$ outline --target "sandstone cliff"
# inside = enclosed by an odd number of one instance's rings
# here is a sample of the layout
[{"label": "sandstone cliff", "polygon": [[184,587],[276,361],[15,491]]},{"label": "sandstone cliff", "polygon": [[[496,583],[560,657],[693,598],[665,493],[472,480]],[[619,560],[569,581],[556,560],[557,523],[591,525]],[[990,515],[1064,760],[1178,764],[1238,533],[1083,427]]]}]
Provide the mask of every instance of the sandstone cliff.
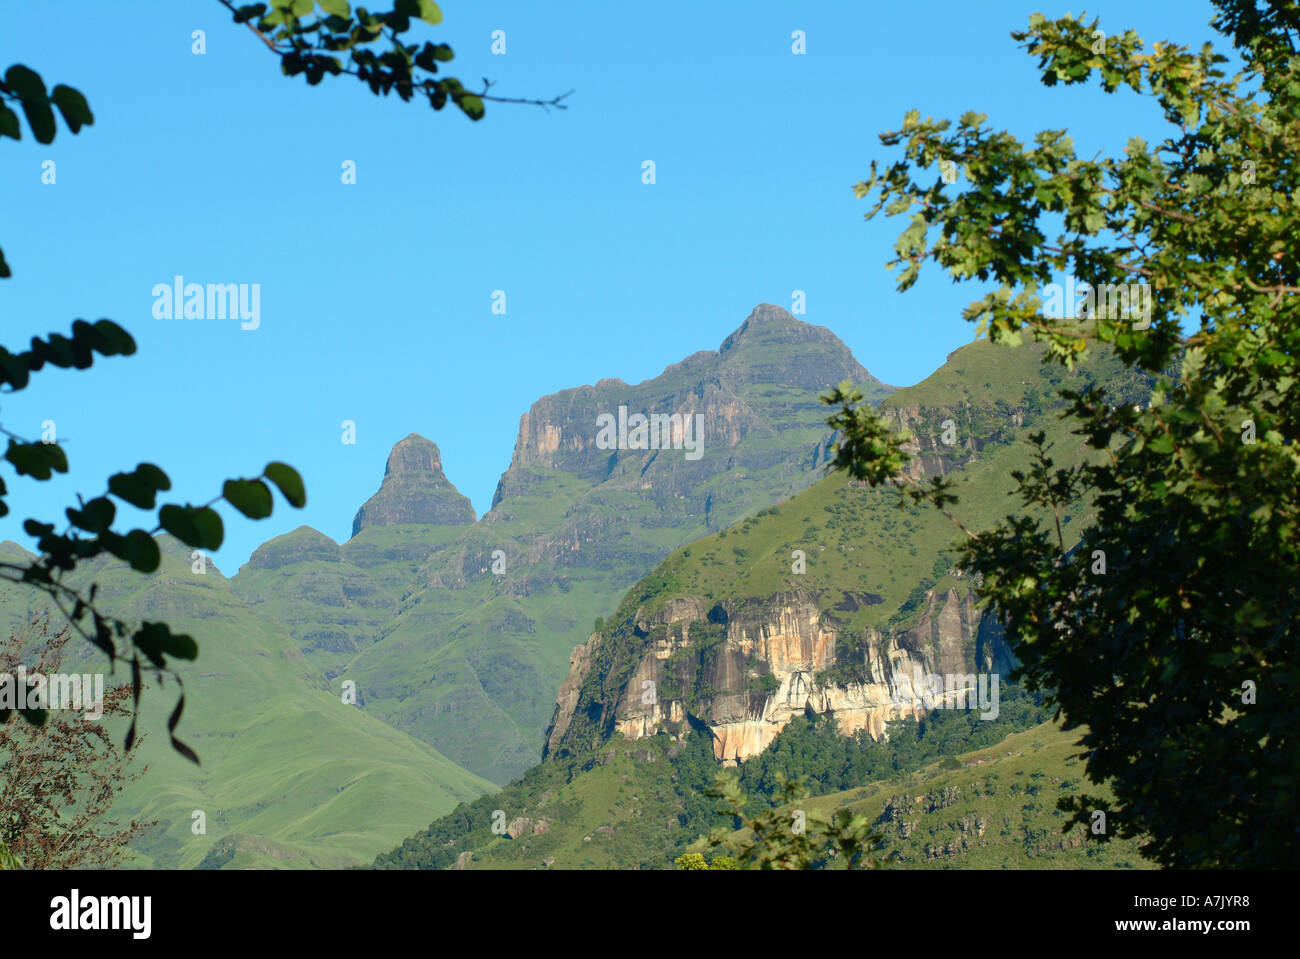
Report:
[{"label": "sandstone cliff", "polygon": [[[969,589],[927,592],[921,616],[913,627],[899,631],[866,630],[862,636],[844,637],[840,623],[820,609],[815,595],[799,592],[777,595],[766,601],[722,602],[708,608],[698,599],[679,597],[650,619],[637,619],[630,637],[595,635],[575,649],[547,737],[548,755],[567,747],[580,750],[615,732],[633,740],[663,732],[678,736],[689,728],[708,729],[717,759],[729,764],[761,753],[793,717],[808,712],[832,715],[843,734],[865,731],[875,739],[886,738],[888,721],[922,713],[923,693],[914,686],[914,672],[965,675],[986,672],[1010,672],[1012,661],[997,628],[985,623],[972,604]],[[618,646],[641,648],[620,656]],[[575,715],[588,721],[575,725]]]}]

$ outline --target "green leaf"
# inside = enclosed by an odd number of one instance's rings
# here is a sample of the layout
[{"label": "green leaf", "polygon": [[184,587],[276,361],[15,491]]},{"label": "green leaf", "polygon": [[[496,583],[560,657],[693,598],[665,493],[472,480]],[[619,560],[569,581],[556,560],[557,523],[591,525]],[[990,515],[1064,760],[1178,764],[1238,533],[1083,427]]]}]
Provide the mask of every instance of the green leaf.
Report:
[{"label": "green leaf", "polygon": [[130,336],[110,321],[102,320],[93,325],[77,318],[72,324],[72,341],[76,354],[98,352],[104,356],[134,353],[135,345]]},{"label": "green leaf", "polygon": [[260,17],[266,12],[266,4],[261,3],[243,5],[236,9],[233,20],[236,24],[243,23],[255,17]]},{"label": "green leaf", "polygon": [[108,483],[109,492],[124,501],[141,509],[153,509],[156,501],[156,491],[153,487],[141,480],[136,473],[118,473],[110,477]]},{"label": "green leaf", "polygon": [[1148,442],[1147,447],[1152,451],[1161,454],[1166,454],[1172,452],[1174,445],[1172,438],[1166,434],[1160,434]]},{"label": "green leaf", "polygon": [[442,21],[442,13],[438,5],[430,0],[397,0],[394,6],[394,11],[404,15],[417,18],[431,25],[439,25]]},{"label": "green leaf", "polygon": [[102,355],[133,355],[136,350],[136,344],[132,336],[115,323],[107,319],[102,319],[95,322],[92,326],[98,338],[95,347]]},{"label": "green leaf", "polygon": [[187,545],[201,549],[214,550],[220,548],[224,538],[224,530],[221,518],[215,511],[208,507],[181,506],[170,504],[161,509],[159,513],[159,522],[166,531],[179,539]]},{"label": "green leaf", "polygon": [[145,531],[137,529],[130,532],[124,537],[123,557],[133,569],[145,573],[151,573],[156,571],[160,565],[161,557],[159,548],[155,540]]},{"label": "green leaf", "polygon": [[0,102],[0,137],[7,136],[16,140],[21,140],[21,130],[17,115],[4,104]]},{"label": "green leaf", "polygon": [[165,472],[155,465],[148,463],[139,463],[136,469],[136,474],[142,481],[158,491],[166,491],[171,489],[171,483]]},{"label": "green leaf", "polygon": [[22,100],[27,101],[32,100],[45,101],[47,97],[45,84],[39,74],[23,65],[13,65],[6,72],[4,79],[6,86]]},{"label": "green leaf", "polygon": [[42,144],[49,144],[54,140],[56,132],[54,114],[46,100],[29,100],[23,99],[22,105],[29,124],[37,141]]},{"label": "green leaf", "polygon": [[67,473],[68,469],[66,454],[56,443],[21,443],[11,439],[5,457],[15,468],[19,475],[29,475],[38,480],[49,480],[53,472]]},{"label": "green leaf", "polygon": [[265,476],[277,487],[288,502],[295,508],[304,508],[306,501],[305,489],[302,479],[296,470],[286,464],[278,462],[272,462],[267,465],[264,471]]},{"label": "green leaf", "polygon": [[485,114],[483,103],[480,97],[471,94],[467,94],[460,99],[459,105],[464,113],[471,119],[476,121],[482,118]]},{"label": "green leaf", "polygon": [[65,85],[60,84],[55,87],[51,94],[50,99],[55,103],[72,133],[77,134],[82,126],[93,125],[94,121],[93,115],[85,98],[79,91]]},{"label": "green leaf", "polygon": [[320,7],[328,14],[341,17],[350,18],[351,14],[350,5],[346,0],[319,0]]},{"label": "green leaf", "polygon": [[251,519],[261,519],[270,516],[272,511],[272,498],[269,488],[259,479],[252,480],[227,480],[223,487],[223,497],[245,516]]},{"label": "green leaf", "polygon": [[97,534],[105,531],[110,527],[115,516],[116,509],[112,501],[105,497],[98,497],[86,503],[83,509],[79,510],[72,508],[65,510],[72,523],[80,528]]},{"label": "green leaf", "polygon": [[169,655],[179,659],[196,660],[198,653],[197,641],[187,634],[170,634],[165,650]]},{"label": "green leaf", "polygon": [[149,658],[154,665],[161,668],[165,666],[167,656],[179,659],[194,660],[198,654],[197,642],[188,634],[174,634],[166,623],[145,621],[132,637],[133,644]]},{"label": "green leaf", "polygon": [[173,749],[185,758],[197,765],[200,764],[199,758],[195,752],[187,745],[172,735],[170,741]]},{"label": "green leaf", "polygon": [[220,515],[214,510],[209,507],[204,507],[195,512],[194,521],[202,537],[199,544],[199,548],[210,550],[215,550],[220,548],[224,540],[224,527]]},{"label": "green leaf", "polygon": [[177,752],[194,763],[199,765],[199,759],[192,749],[175,737],[174,730],[178,724],[183,713],[185,698],[183,692],[176,706],[169,718],[167,726],[169,732],[171,744]]}]

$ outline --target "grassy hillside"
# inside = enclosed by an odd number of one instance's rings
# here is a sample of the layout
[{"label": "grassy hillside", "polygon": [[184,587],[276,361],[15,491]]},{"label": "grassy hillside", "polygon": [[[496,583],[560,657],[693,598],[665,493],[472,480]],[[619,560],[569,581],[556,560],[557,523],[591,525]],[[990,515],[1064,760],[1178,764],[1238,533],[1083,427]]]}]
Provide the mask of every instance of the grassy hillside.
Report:
[{"label": "grassy hillside", "polygon": [[[187,700],[178,735],[200,754],[201,767],[175,755],[164,733],[177,690],[170,685],[145,691],[138,760],[151,768],[123,794],[116,809],[160,824],[139,841],[137,865],[188,868],[199,866],[262,867],[340,866],[366,861],[433,817],[494,788],[429,747],[344,703],[283,630],[254,614],[215,567],[195,575],[185,550],[173,540],[163,540],[163,565],[155,575],[143,576],[117,563],[99,562],[79,572],[78,578],[98,581],[105,608],[129,620],[164,617],[178,631],[190,632],[199,642],[199,658],[183,670]],[[0,600],[8,625],[27,608],[30,598],[8,586]],[[106,667],[101,653],[78,641],[76,656],[92,671]],[[191,831],[195,810],[206,814],[207,833],[199,836]],[[120,669],[116,681],[128,678]]]},{"label": "grassy hillside", "polygon": [[306,525],[263,544],[230,582],[234,592],[264,618],[277,622],[293,637],[308,660],[333,681],[361,651],[375,643],[410,592],[420,566],[432,550],[455,539],[465,527],[409,524],[367,528],[343,546]]},{"label": "grassy hillside", "polygon": [[[905,503],[894,487],[867,488],[836,472],[807,489],[732,526],[678,549],[628,595],[613,620],[619,621],[639,609],[643,618],[650,617],[675,597],[689,595],[712,601],[725,597],[761,599],[783,592],[812,589],[823,594],[822,608],[837,613],[850,630],[905,622],[919,610],[903,609],[919,588],[966,587],[949,568],[948,556],[960,530],[935,510]],[[883,401],[881,411],[920,410],[907,420],[909,431],[947,456],[959,503],[953,512],[975,529],[1018,509],[1011,472],[1029,464],[1028,435],[1038,429],[1046,432],[1058,462],[1069,462],[1085,455],[1084,444],[1060,417],[1059,389],[1095,382],[1107,384],[1120,402],[1144,397],[1144,383],[1121,374],[1119,363],[1105,354],[1071,373],[1040,363],[1041,352],[1035,348],[1010,349],[979,341],[953,352],[944,367],[918,385],[899,390]],[[956,419],[958,443],[947,449],[938,440],[944,418]],[[845,597],[863,594],[879,599],[850,610]],[[806,553],[806,573],[792,572],[794,550]],[[1076,533],[1081,516],[1068,514],[1063,520],[1069,533]]]}]

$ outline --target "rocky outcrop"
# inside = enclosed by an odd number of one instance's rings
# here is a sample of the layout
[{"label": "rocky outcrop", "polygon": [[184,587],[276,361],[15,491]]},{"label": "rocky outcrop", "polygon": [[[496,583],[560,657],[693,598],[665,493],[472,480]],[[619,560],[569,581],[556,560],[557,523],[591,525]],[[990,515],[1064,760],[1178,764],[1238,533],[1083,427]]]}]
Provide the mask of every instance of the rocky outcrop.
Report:
[{"label": "rocky outcrop", "polygon": [[466,525],[475,523],[476,516],[471,504],[443,475],[440,452],[436,444],[413,432],[395,445],[389,455],[383,480],[379,491],[360,508],[353,521],[353,537],[367,527],[409,524],[446,525]]},{"label": "rocky outcrop", "polygon": [[555,714],[550,727],[547,732],[547,749],[552,750],[559,746],[568,730],[569,725],[579,701],[582,685],[590,673],[591,657],[601,640],[600,633],[593,633],[586,643],[576,646],[571,656],[567,675],[557,694],[557,705]]},{"label": "rocky outcrop", "polygon": [[[969,595],[953,587],[941,593],[929,592],[919,620],[909,629],[889,633],[868,629],[862,636],[844,637],[838,622],[821,611],[814,595],[806,593],[781,594],[763,602],[721,603],[709,608],[697,599],[677,598],[652,620],[636,622],[635,633],[643,638],[641,652],[620,688],[591,693],[602,679],[592,672],[603,637],[598,633],[575,650],[548,735],[547,753],[554,753],[564,744],[577,710],[591,711],[597,699],[613,704],[597,720],[608,731],[634,740],[664,732],[678,736],[690,727],[706,728],[713,738],[714,755],[726,765],[760,754],[793,717],[809,712],[832,715],[842,734],[864,731],[877,740],[887,738],[889,721],[924,712],[926,691],[916,687],[915,673],[955,676],[1009,671],[1012,664],[997,629],[983,622]],[[961,695],[950,690],[948,702]]]}]

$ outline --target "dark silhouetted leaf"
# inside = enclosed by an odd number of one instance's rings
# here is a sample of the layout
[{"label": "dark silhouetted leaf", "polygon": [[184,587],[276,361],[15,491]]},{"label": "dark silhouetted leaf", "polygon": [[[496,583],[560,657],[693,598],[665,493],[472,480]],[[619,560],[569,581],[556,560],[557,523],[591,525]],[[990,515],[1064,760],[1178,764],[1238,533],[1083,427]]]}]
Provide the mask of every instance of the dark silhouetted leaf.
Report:
[{"label": "dark silhouetted leaf", "polygon": [[288,465],[278,462],[272,462],[267,465],[264,471],[266,477],[275,485],[290,504],[297,509],[305,506],[306,500],[304,484],[298,472]]},{"label": "dark silhouetted leaf", "polygon": [[83,125],[93,125],[94,121],[93,115],[85,98],[79,91],[65,85],[58,84],[51,93],[50,99],[55,103],[72,133],[77,134]]},{"label": "dark silhouetted leaf", "polygon": [[227,480],[223,487],[223,497],[245,516],[252,519],[262,519],[272,514],[272,498],[269,488],[260,480]]}]

